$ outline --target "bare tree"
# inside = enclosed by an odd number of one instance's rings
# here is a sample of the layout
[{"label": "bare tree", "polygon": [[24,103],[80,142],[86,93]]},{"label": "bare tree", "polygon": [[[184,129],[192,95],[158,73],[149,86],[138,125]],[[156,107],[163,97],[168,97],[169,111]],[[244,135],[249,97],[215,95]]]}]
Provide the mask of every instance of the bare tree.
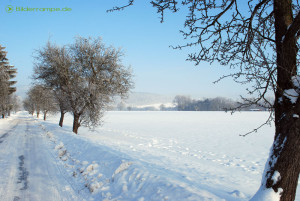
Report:
[{"label": "bare tree", "polygon": [[[212,62],[218,62],[223,65],[228,65],[235,70],[232,74],[226,75],[221,78],[232,77],[237,83],[250,83],[253,87],[248,89],[248,93],[257,98],[253,99],[244,98],[244,104],[239,107],[247,107],[253,104],[262,104],[275,113],[266,121],[269,123],[274,120],[276,129],[273,146],[266,167],[261,186],[253,200],[258,199],[261,194],[271,190],[279,195],[281,201],[289,201],[294,200],[300,169],[300,137],[299,133],[300,125],[300,101],[298,97],[300,92],[298,41],[300,34],[300,8],[298,0],[250,0],[246,1],[240,0],[196,0],[192,1],[184,0],[154,0],[150,3],[156,8],[163,22],[165,11],[180,12],[182,7],[187,7],[188,12],[184,24],[185,29],[181,32],[188,43],[174,47],[179,49],[192,46],[198,47],[198,51],[189,55],[188,60],[194,61],[197,66],[201,61]],[[134,4],[134,0],[129,0],[127,5],[113,8],[111,11],[123,9]],[[274,104],[269,102],[266,95],[271,91],[275,96]]]},{"label": "bare tree", "polygon": [[164,105],[166,104],[162,104],[160,106],[159,105],[160,111],[164,111],[168,108]]},{"label": "bare tree", "polygon": [[34,109],[36,112],[37,117],[38,119],[41,111],[41,98],[43,94],[43,87],[40,85],[36,85],[32,87],[31,87],[27,93],[28,96],[28,100],[34,105]]},{"label": "bare tree", "polygon": [[36,61],[34,70],[33,79],[40,81],[43,84],[53,89],[56,100],[57,100],[61,115],[59,122],[59,126],[63,127],[63,122],[65,113],[71,110],[70,106],[70,102],[67,96],[68,84],[69,86],[71,82],[71,76],[69,73],[71,66],[72,61],[68,51],[66,47],[60,47],[54,44],[48,42],[44,48],[37,50]]},{"label": "bare tree", "polygon": [[112,47],[106,47],[102,42],[100,38],[95,39],[78,37],[74,44],[62,48],[48,43],[46,47],[38,52],[37,60],[40,61],[36,63],[34,78],[40,80],[48,86],[54,88],[55,93],[59,102],[59,106],[64,109],[71,111],[74,117],[73,126],[73,132],[77,133],[80,126],[94,127],[100,124],[102,115],[106,108],[107,104],[111,102],[114,96],[118,95],[125,96],[132,86],[131,75],[131,71],[122,64],[121,60],[122,52]]},{"label": "bare tree", "polygon": [[192,101],[192,99],[188,96],[178,95],[174,98],[173,102],[175,105],[178,111],[185,111],[190,110],[189,106],[190,108]]},{"label": "bare tree", "polygon": [[73,82],[71,88],[68,92],[69,99],[71,104],[72,112],[74,116],[73,132],[77,133],[79,126],[83,125],[85,126],[92,127],[97,126],[108,103],[112,101],[114,96],[118,95],[125,96],[132,86],[131,75],[131,71],[121,63],[122,52],[112,47],[107,47],[102,43],[101,38],[87,38],[89,39],[78,37],[74,44],[70,46],[70,51],[73,61],[71,71]]},{"label": "bare tree", "polygon": [[35,109],[34,104],[30,99],[31,98],[27,97],[23,100],[23,106],[26,111],[28,111],[33,117]]},{"label": "bare tree", "polygon": [[44,116],[43,119],[46,120],[46,117],[49,112],[55,112],[59,109],[57,109],[57,104],[55,99],[53,90],[52,89],[42,85],[34,85],[28,92],[28,97],[24,102],[24,107],[31,113],[35,112],[33,111],[35,110],[37,114],[37,118],[39,118],[40,111],[41,112],[42,112]]},{"label": "bare tree", "polygon": [[54,93],[54,95],[58,104],[59,109],[61,114],[59,122],[59,126],[61,127],[63,126],[64,116],[68,111],[71,111],[70,103],[67,97],[67,93],[66,95],[65,91],[61,90],[55,90]]},{"label": "bare tree", "polygon": [[21,101],[20,97],[14,94],[12,96],[11,94],[10,100],[12,107],[12,111],[15,113],[19,111],[20,111],[21,107]]},{"label": "bare tree", "polygon": [[50,88],[44,87],[42,88],[43,94],[40,98],[40,103],[41,101],[40,107],[42,112],[44,116],[44,118],[42,119],[46,120],[47,114],[50,113],[56,113],[58,110],[57,102],[54,95],[54,91]]},{"label": "bare tree", "polygon": [[124,111],[126,108],[126,104],[122,101],[120,101],[117,105],[117,109],[120,111]]}]

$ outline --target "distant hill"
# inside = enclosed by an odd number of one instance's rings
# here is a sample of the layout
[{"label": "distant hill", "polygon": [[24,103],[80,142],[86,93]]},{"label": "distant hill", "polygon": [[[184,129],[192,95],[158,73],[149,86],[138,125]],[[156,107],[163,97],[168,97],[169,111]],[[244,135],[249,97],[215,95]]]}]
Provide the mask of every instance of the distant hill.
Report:
[{"label": "distant hill", "polygon": [[165,95],[152,93],[138,92],[132,92],[126,100],[121,100],[120,98],[116,98],[115,102],[112,106],[115,108],[117,108],[120,103],[122,103],[124,107],[150,107],[152,106],[158,109],[161,104],[165,104],[169,106],[173,101],[174,97],[173,95]]},{"label": "distant hill", "polygon": [[144,105],[161,104],[173,102],[174,96],[168,95],[164,95],[151,93],[139,92],[132,92],[129,97],[125,102],[126,103],[129,105],[140,106]]}]

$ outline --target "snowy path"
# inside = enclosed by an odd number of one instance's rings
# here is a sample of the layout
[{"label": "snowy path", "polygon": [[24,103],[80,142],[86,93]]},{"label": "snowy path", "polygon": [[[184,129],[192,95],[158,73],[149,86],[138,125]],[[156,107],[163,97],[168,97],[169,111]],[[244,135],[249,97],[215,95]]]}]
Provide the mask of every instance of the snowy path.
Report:
[{"label": "snowy path", "polygon": [[27,201],[41,200],[46,201],[61,200],[81,200],[66,179],[63,167],[50,151],[49,146],[41,134],[41,129],[37,126],[37,122],[30,118],[26,118],[26,116],[18,116],[18,118],[7,120],[8,123],[0,125],[1,126],[0,135],[0,162],[1,166],[0,177],[0,195],[1,201]]}]

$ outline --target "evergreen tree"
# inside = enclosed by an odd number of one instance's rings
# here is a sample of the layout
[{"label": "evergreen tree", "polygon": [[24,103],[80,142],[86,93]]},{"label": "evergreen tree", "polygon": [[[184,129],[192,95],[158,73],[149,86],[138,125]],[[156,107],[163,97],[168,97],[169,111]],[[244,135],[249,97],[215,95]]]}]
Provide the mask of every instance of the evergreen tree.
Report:
[{"label": "evergreen tree", "polygon": [[8,59],[6,57],[7,52],[3,50],[6,48],[0,45],[0,95],[0,111],[3,119],[6,115],[10,115],[10,111],[11,111],[13,107],[10,96],[15,92],[16,92],[16,87],[12,86],[17,82],[12,80],[10,80],[16,77],[17,70],[13,66],[9,65]]}]

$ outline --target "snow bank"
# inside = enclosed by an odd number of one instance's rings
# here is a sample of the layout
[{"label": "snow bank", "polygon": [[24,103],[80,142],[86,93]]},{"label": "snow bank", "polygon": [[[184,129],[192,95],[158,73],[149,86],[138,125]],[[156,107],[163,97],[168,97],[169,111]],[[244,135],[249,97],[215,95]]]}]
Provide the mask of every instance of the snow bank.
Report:
[{"label": "snow bank", "polygon": [[281,194],[283,191],[282,189],[278,189],[280,190],[276,193],[272,188],[268,189],[266,189],[262,187],[258,190],[258,191],[253,197],[250,201],[280,201]]},{"label": "snow bank", "polygon": [[[64,146],[65,145],[61,142],[59,143],[55,146],[55,150],[58,150],[63,148]],[[47,134],[49,133],[51,132],[47,132]],[[51,135],[53,136],[52,132]]]},{"label": "snow bank", "polygon": [[[53,129],[53,125],[42,122],[41,128],[44,130],[45,139],[48,139],[57,155],[58,158],[64,163],[67,170],[72,177],[75,183],[79,183],[91,193],[91,197],[96,200],[184,200],[211,200],[218,201],[223,199],[207,191],[200,189],[195,190],[186,188],[173,181],[168,180],[162,173],[156,174],[162,170],[156,169],[154,165],[149,169],[149,164],[145,164],[137,160],[135,160],[108,147],[98,145],[70,132],[63,130],[56,132],[61,128]],[[55,138],[55,141],[50,139]]]}]

